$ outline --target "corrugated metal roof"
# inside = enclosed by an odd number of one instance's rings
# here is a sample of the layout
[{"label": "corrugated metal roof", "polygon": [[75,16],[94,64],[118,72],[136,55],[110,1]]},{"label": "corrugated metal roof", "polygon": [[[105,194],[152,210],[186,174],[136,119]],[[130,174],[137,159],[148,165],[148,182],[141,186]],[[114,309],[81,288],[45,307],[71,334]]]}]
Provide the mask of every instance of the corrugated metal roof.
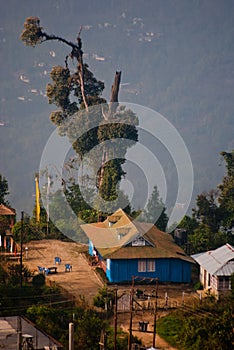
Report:
[{"label": "corrugated metal roof", "polygon": [[[80,225],[103,258],[116,259],[156,258],[176,258],[194,263],[193,259],[185,254],[183,250],[177,245],[175,243],[171,235],[161,231],[151,224],[138,222],[126,215],[122,209],[119,209],[111,216],[110,221],[114,220],[109,228],[109,220],[105,220],[102,225],[92,224]],[[142,246],[126,246],[131,242],[140,236],[144,238],[144,240],[149,244]]]},{"label": "corrugated metal roof", "polygon": [[40,349],[48,347],[51,349],[53,346],[53,349],[63,349],[63,345],[44,332],[40,331],[35,325],[24,317],[8,316],[10,317],[0,317],[0,347],[9,350],[13,350],[18,349],[18,341],[19,319],[21,324],[22,335],[29,335],[33,336],[33,342],[34,348]]},{"label": "corrugated metal roof", "polygon": [[233,260],[228,262],[218,270],[216,271],[216,275],[219,276],[231,276],[234,272],[234,262]]},{"label": "corrugated metal roof", "polygon": [[191,256],[193,257],[195,261],[197,261],[199,265],[203,267],[206,271],[212,275],[219,275],[230,276],[233,272],[234,274],[234,263],[230,260],[234,260],[234,247],[228,244],[226,244],[214,250],[206,252],[202,254],[198,254]]}]

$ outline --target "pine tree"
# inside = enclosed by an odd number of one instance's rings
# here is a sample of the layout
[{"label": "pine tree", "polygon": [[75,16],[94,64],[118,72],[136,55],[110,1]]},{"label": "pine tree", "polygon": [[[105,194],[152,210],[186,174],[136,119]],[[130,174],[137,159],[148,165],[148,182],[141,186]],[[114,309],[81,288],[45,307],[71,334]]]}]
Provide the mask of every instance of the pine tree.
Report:
[{"label": "pine tree", "polygon": [[155,226],[159,229],[163,231],[165,231],[168,221],[168,217],[166,213],[166,208],[161,199],[160,196],[157,186],[154,186],[151,196],[148,202],[147,207],[144,213],[144,220],[151,223],[155,224]]},{"label": "pine tree", "polygon": [[0,204],[2,204],[9,205],[8,201],[5,198],[5,196],[9,194],[8,187],[8,183],[5,177],[0,174]]}]

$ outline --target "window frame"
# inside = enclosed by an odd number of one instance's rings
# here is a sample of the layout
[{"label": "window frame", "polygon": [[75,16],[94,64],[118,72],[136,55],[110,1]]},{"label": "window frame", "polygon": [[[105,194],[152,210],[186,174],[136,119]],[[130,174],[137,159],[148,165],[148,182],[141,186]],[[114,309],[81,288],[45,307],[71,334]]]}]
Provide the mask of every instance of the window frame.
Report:
[{"label": "window frame", "polygon": [[156,270],[155,264],[156,265],[155,259],[138,259],[138,271],[139,273],[144,272],[155,272]]},{"label": "window frame", "polygon": [[155,272],[155,259],[147,259],[147,271],[150,272]]},{"label": "window frame", "polygon": [[138,272],[146,272],[147,270],[147,259],[138,259]]}]

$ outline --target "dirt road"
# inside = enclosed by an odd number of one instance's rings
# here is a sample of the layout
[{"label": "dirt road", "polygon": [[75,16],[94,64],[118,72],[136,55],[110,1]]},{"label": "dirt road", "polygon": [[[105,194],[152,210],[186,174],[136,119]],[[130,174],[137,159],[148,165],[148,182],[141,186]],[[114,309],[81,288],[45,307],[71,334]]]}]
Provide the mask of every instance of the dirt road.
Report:
[{"label": "dirt road", "polygon": [[[54,240],[45,240],[41,241],[32,241],[27,245],[28,249],[27,259],[24,259],[24,263],[31,271],[38,272],[38,266],[47,267],[57,266],[57,273],[46,276],[47,280],[54,282],[70,293],[76,298],[78,299],[80,295],[84,296],[86,301],[90,304],[92,304],[93,297],[97,294],[98,289],[102,287],[102,283],[95,273],[93,268],[89,265],[81,252],[84,251],[84,247],[77,243],[65,242]],[[65,264],[70,264],[72,268],[71,272],[65,271]],[[55,257],[59,257],[61,260],[61,264],[55,264],[54,261]]]},{"label": "dirt road", "polygon": [[[46,276],[47,281],[55,282],[56,284],[64,289],[76,298],[83,296],[88,303],[92,305],[93,298],[97,293],[99,288],[100,288],[104,285],[94,271],[94,267],[89,265],[83,253],[87,248],[75,242],[65,242],[54,240],[44,240],[40,241],[32,241],[27,245],[28,249],[27,260],[25,256],[23,263],[34,273],[38,273],[38,266],[47,267],[57,266],[57,273]],[[142,339],[145,346],[152,346],[153,332],[153,313],[149,313],[143,314],[139,313],[133,316],[133,334]],[[118,326],[128,332],[129,326],[129,314],[127,313],[118,316]],[[178,287],[170,288],[169,296],[174,295],[174,300],[172,297],[170,302],[181,302],[181,298],[183,287],[179,288]],[[177,350],[168,345],[168,344],[156,334],[156,345],[158,349]],[[151,332],[138,332],[139,322],[143,320],[149,322],[148,330]],[[159,304],[164,302],[165,288],[161,287],[159,289]],[[54,257],[58,257],[62,260],[60,265],[54,264]],[[72,268],[70,272],[65,272],[65,264],[71,264]],[[132,287],[129,286],[118,286],[120,292],[124,289]]]}]

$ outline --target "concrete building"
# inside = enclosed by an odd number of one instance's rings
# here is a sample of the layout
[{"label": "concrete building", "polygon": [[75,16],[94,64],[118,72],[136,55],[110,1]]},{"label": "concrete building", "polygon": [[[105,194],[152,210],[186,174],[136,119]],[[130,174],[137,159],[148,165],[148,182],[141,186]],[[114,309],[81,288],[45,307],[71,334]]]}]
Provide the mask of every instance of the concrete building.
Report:
[{"label": "concrete building", "polygon": [[[25,318],[18,316],[11,316],[9,317],[0,317],[0,348],[11,350],[59,350],[63,350],[63,345],[44,332],[38,329],[35,325]],[[22,334],[21,341],[20,340],[20,334]]]}]

